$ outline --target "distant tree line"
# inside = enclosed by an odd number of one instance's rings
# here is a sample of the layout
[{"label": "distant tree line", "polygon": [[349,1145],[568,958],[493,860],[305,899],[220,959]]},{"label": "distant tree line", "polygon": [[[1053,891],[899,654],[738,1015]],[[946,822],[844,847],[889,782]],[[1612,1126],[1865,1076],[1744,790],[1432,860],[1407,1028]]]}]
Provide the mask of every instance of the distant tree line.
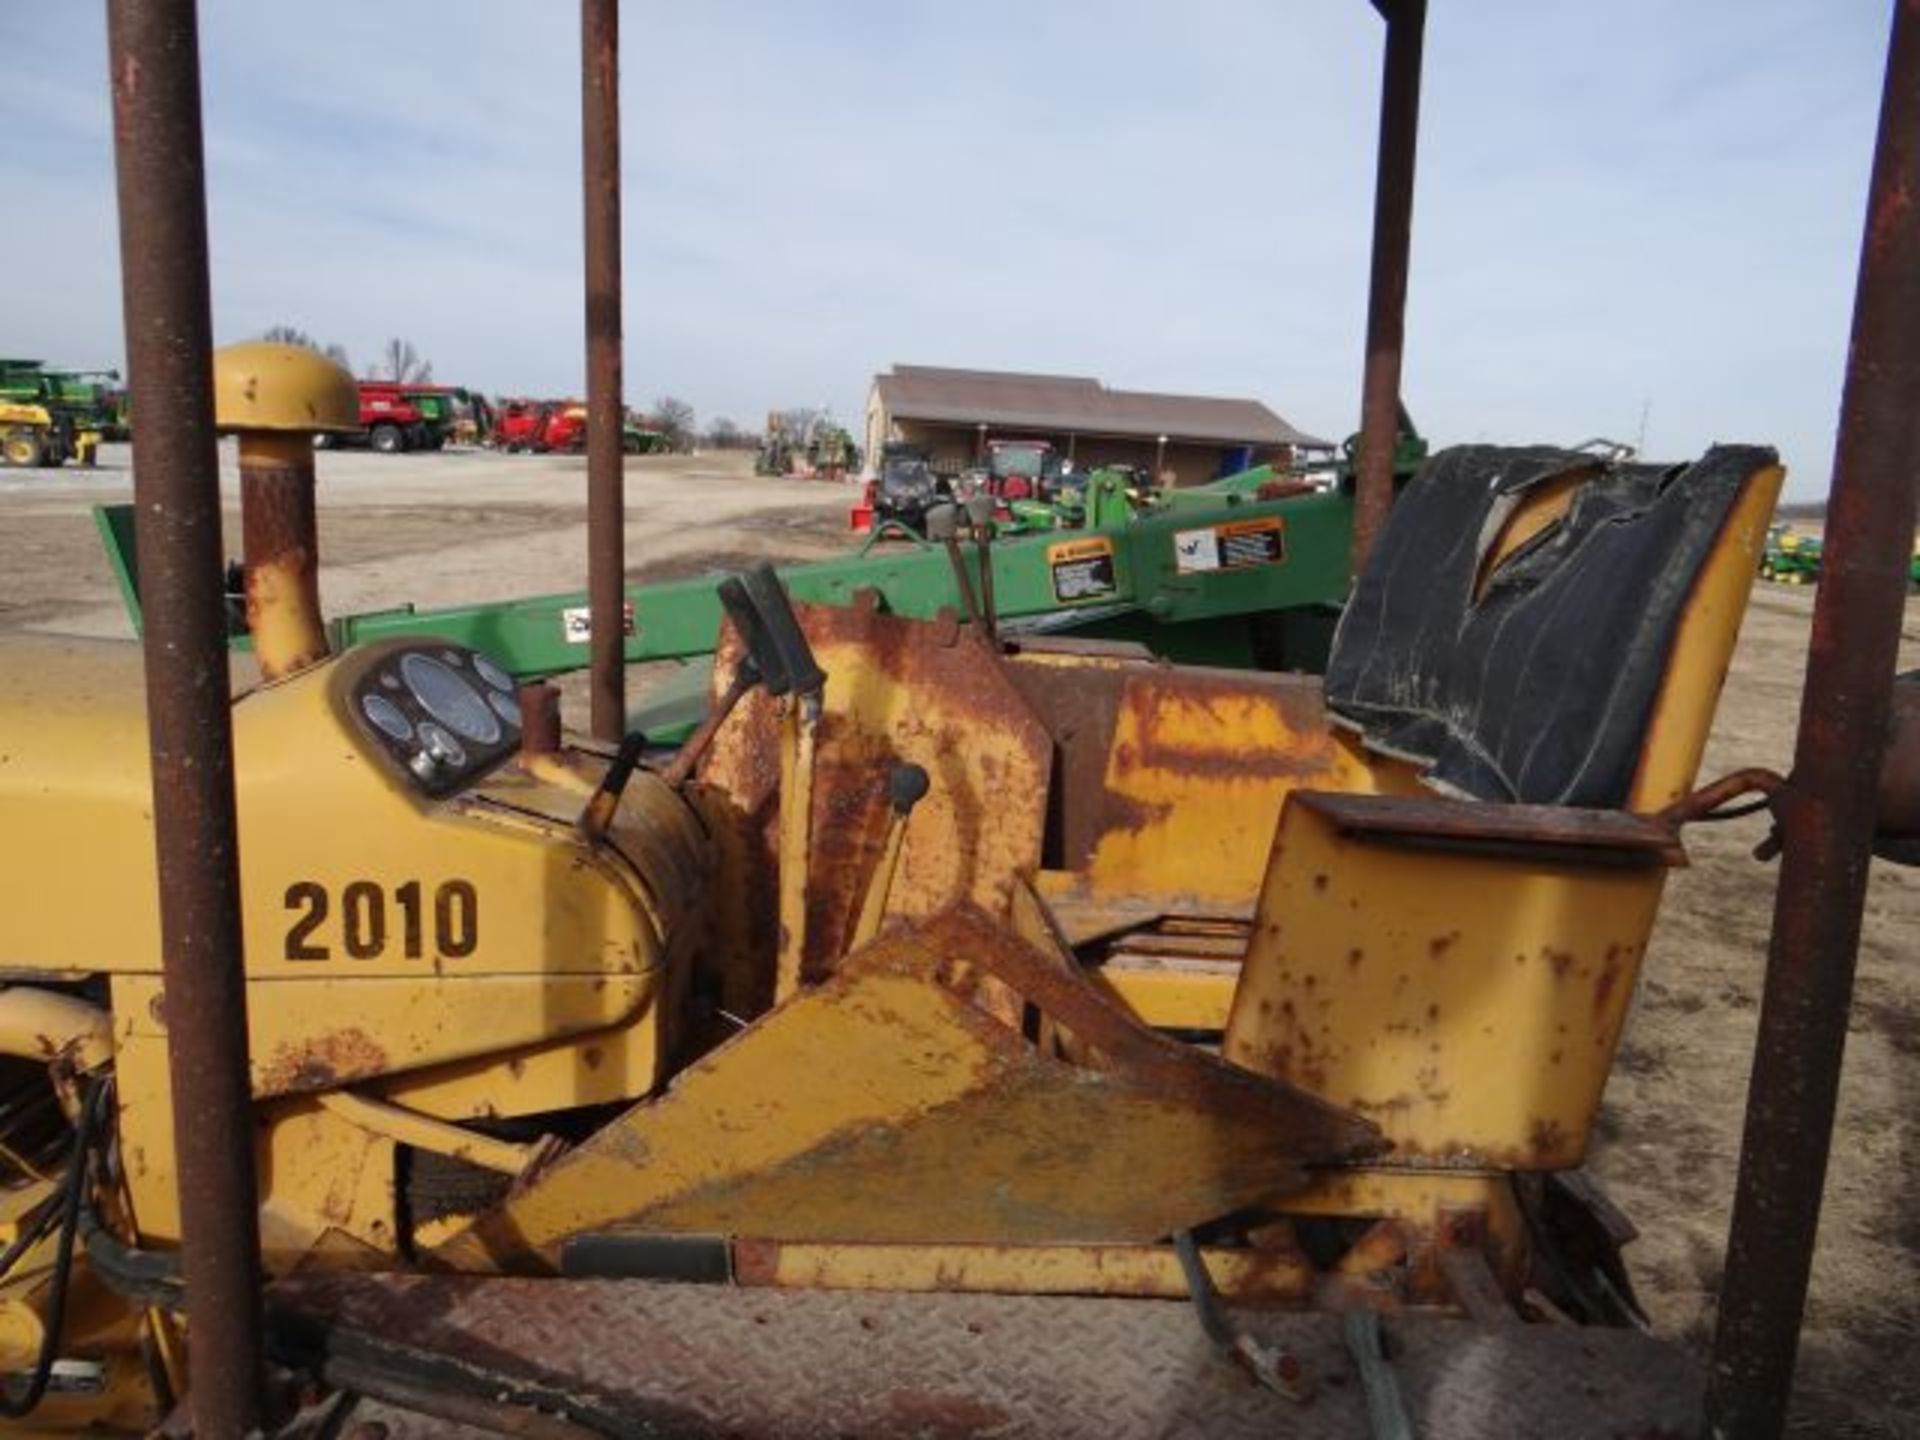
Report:
[{"label": "distant tree line", "polygon": [[[744,430],[728,417],[716,417],[704,432],[700,431],[695,407],[674,395],[659,396],[646,418],[650,425],[666,434],[674,450],[691,451],[697,441],[715,450],[750,449],[757,447],[760,436]],[[379,359],[366,367],[362,379],[424,385],[433,383],[433,363],[408,339],[396,336],[386,343]],[[267,329],[261,338],[271,342],[295,345],[314,350],[351,372],[353,367],[345,346],[321,340],[291,324],[277,324]],[[790,426],[799,426],[792,433],[802,433],[818,412],[807,410],[784,411]]]},{"label": "distant tree line", "polygon": [[305,331],[291,325],[278,324],[268,328],[261,337],[264,341],[302,347],[316,352],[351,372],[352,366],[347,350],[337,343],[323,343]]},{"label": "distant tree line", "polygon": [[[362,378],[372,381],[388,381],[404,384],[427,385],[433,383],[433,363],[408,339],[396,337],[387,342],[378,360],[368,365]],[[300,346],[321,354],[351,373],[354,367],[344,346],[331,342],[324,343],[298,327],[287,324],[276,324],[265,331],[261,339],[271,342]]]},{"label": "distant tree line", "polygon": [[716,417],[707,427],[704,438],[704,444],[708,449],[719,451],[756,449],[760,438],[750,432],[744,430],[728,417]]}]

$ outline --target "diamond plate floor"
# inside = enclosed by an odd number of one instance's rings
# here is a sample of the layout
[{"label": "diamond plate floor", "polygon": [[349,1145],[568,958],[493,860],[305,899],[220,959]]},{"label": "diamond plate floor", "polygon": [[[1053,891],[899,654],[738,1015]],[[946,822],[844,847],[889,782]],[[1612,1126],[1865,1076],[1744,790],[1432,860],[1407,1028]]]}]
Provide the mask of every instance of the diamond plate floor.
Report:
[{"label": "diamond plate floor", "polygon": [[[1358,1374],[1342,1343],[1339,1317],[1321,1313],[1235,1311],[1252,1333],[1294,1352],[1318,1394],[1297,1406],[1254,1384],[1208,1345],[1189,1306],[1163,1301],[769,1290],[609,1281],[505,1280],[410,1276],[333,1276],[286,1283],[276,1298],[386,1341],[461,1354],[495,1368],[590,1390],[631,1435],[759,1437],[885,1436],[1131,1440],[1135,1437],[1366,1437],[1370,1433]],[[1491,1329],[1456,1320],[1403,1316],[1383,1320],[1402,1395],[1420,1440],[1646,1440],[1694,1433],[1701,1391],[1697,1367],[1675,1348],[1635,1332],[1512,1325]],[[475,1433],[364,1401],[354,1419],[379,1419],[391,1438]]]}]

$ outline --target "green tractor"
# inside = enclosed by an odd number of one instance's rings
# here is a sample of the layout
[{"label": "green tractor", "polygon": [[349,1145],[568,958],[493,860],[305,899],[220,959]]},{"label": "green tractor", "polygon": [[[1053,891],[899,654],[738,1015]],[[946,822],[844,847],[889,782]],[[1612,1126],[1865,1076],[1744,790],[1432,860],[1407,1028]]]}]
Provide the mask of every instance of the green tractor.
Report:
[{"label": "green tractor", "polygon": [[1823,546],[1821,537],[1796,530],[1792,525],[1783,522],[1770,525],[1759,571],[1764,580],[1792,585],[1816,584],[1820,578]]},{"label": "green tractor", "polygon": [[647,418],[635,412],[629,412],[622,426],[622,450],[625,455],[667,454],[674,450],[674,438],[669,432],[656,426]]}]

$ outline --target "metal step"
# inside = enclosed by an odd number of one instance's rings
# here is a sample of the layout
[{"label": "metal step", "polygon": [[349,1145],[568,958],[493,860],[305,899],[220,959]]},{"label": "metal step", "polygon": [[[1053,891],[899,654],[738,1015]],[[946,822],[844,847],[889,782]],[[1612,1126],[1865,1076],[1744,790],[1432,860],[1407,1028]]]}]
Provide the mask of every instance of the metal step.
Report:
[{"label": "metal step", "polygon": [[[894,1436],[1131,1440],[1135,1437],[1367,1437],[1370,1433],[1361,1379],[1335,1313],[1233,1309],[1234,1318],[1258,1339],[1293,1354],[1315,1395],[1302,1405],[1261,1387],[1203,1337],[1194,1309],[1182,1302],[1055,1297],[756,1290],[643,1282],[346,1275],[291,1280],[275,1288],[274,1307],[306,1316],[386,1355],[433,1353],[578,1396],[594,1417],[579,1434],[759,1437]],[[1495,1327],[1404,1312],[1381,1319],[1406,1412],[1421,1440],[1619,1440],[1695,1433],[1702,1377],[1678,1348],[1633,1331],[1509,1324]],[[381,1422],[390,1438],[484,1433],[365,1400],[351,1418]]]}]

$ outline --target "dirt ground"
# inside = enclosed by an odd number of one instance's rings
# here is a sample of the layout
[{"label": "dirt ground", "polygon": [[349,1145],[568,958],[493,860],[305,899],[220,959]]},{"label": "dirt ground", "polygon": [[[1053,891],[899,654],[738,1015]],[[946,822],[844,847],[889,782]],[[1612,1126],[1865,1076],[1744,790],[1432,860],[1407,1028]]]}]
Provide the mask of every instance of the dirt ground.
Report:
[{"label": "dirt ground", "polygon": [[[1777,870],[1749,858],[1765,822],[1753,819],[1690,832],[1691,867],[1674,875],[1605,1105],[1592,1167],[1643,1232],[1628,1254],[1636,1282],[1660,1332],[1705,1348],[1718,1286]],[[1920,1435],[1920,1260],[1920,956],[1920,873],[1874,865],[1835,1145],[1791,1429],[1795,1434],[1854,1437]],[[420,604],[492,599],[585,585],[585,472],[582,460],[479,454],[385,457],[349,452],[320,458],[324,601],[332,613],[410,600]],[[627,548],[633,575],[662,577],[735,566],[748,557],[810,558],[845,548],[848,486],[752,478],[744,457],[650,457],[629,462]],[[102,635],[130,634],[86,507],[129,495],[126,448],[107,446],[99,472],[0,472],[0,630],[47,629]],[[1707,758],[1708,775],[1747,764],[1789,767],[1813,593],[1762,585],[1749,613]],[[1900,663],[1920,666],[1920,603],[1910,603]],[[236,495],[231,451],[223,459],[229,506]],[[237,514],[229,510],[229,552],[238,553]]]}]

